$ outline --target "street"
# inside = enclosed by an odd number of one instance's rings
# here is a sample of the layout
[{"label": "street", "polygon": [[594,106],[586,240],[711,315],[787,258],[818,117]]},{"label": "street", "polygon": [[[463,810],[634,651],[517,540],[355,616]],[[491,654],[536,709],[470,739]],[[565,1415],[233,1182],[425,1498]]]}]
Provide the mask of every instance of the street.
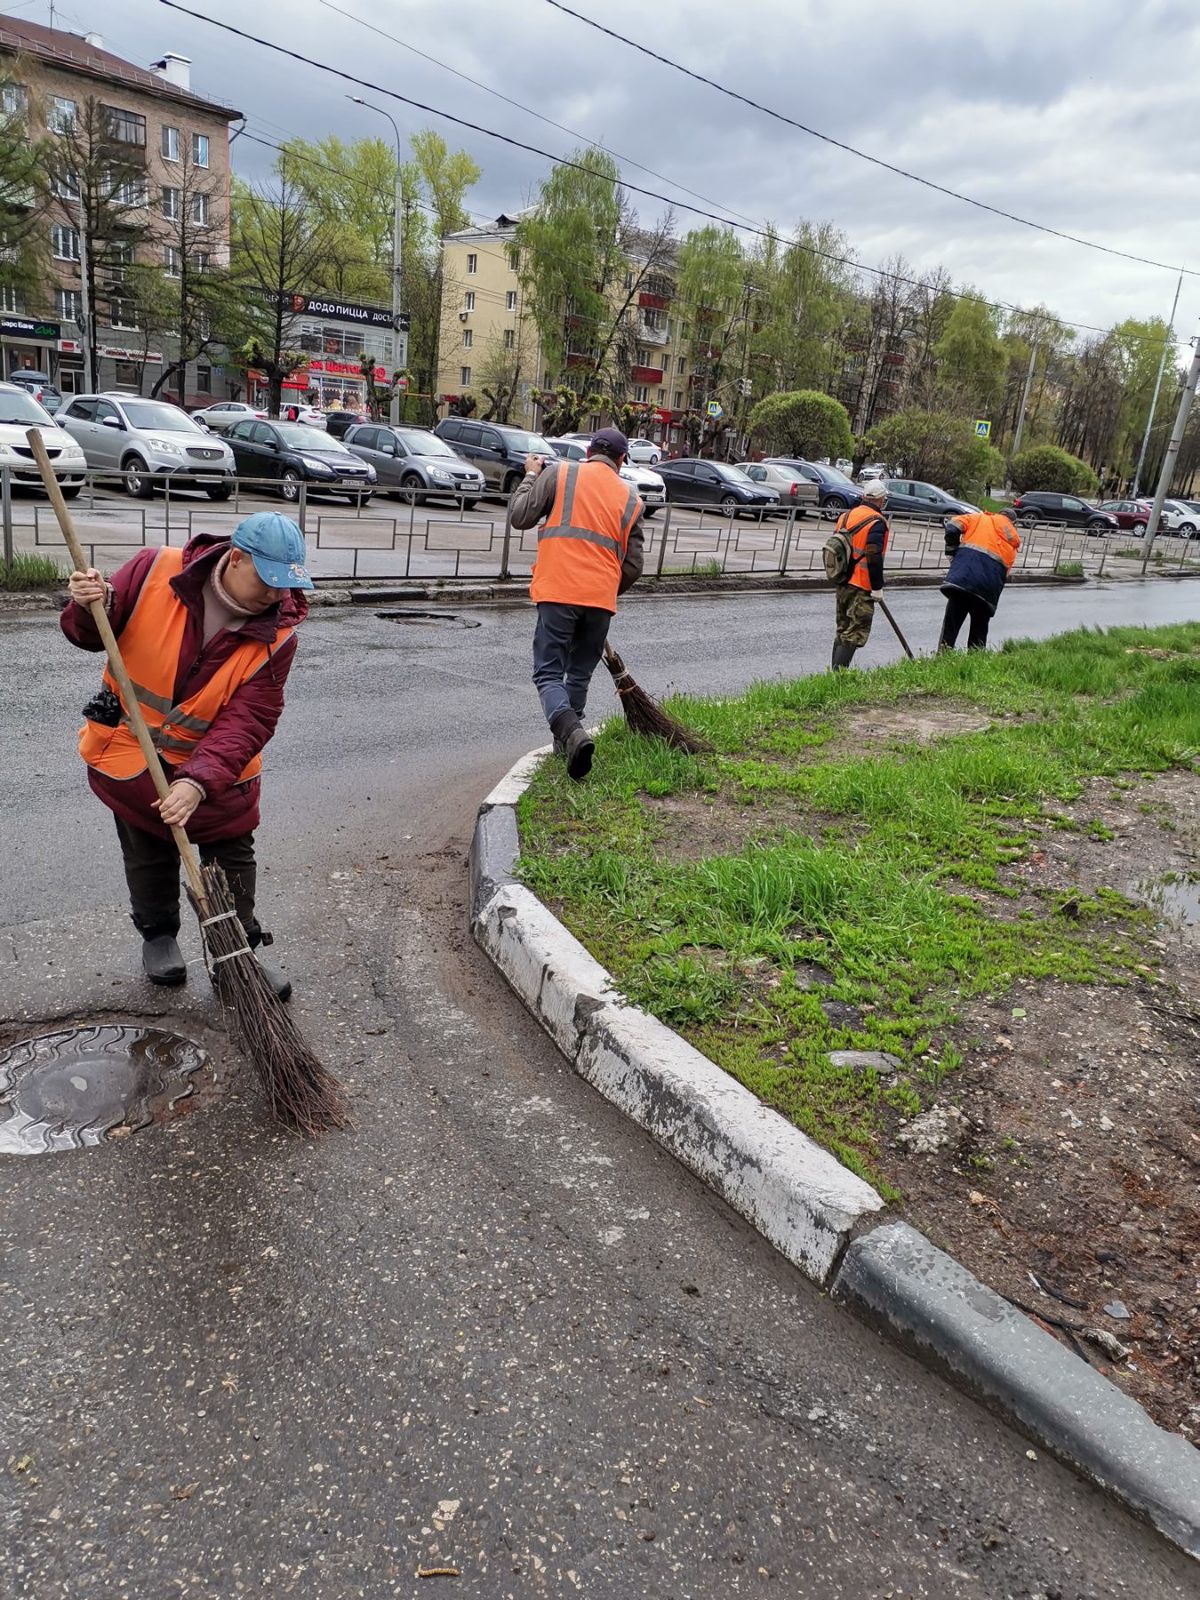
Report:
[{"label": "street", "polygon": [[[361,607],[315,612],[304,625],[281,730],[267,752],[259,909],[292,976],[301,1023],[352,1092],[356,1128],[308,1145],[267,1124],[254,1083],[225,1075],[208,1105],[166,1127],[88,1152],[0,1159],[0,1304],[10,1368],[0,1407],[9,1580],[14,1596],[218,1600],[250,1592],[344,1600],[429,1593],[418,1568],[455,1568],[444,1592],[483,1599],[577,1594],[608,1600],[712,1600],[731,1595],[1149,1600],[1195,1593],[1195,1564],[994,1418],[826,1301],[742,1222],[575,1077],[469,940],[464,862],[478,801],[516,757],[547,738],[529,679],[530,610],[517,606],[388,621]],[[66,644],[51,613],[0,616],[2,822],[0,945],[5,1041],[49,1018],[162,1016],[221,1050],[194,925],[185,926],[188,989],[153,992],[140,980],[111,820],[89,793],[74,748],[80,708],[96,687],[100,663]],[[832,635],[832,596],[794,593],[630,601],[612,638],[647,687],[721,693],[761,678],[825,669]],[[1013,589],[1002,602],[992,638],[1196,618],[1200,589],[1187,581]],[[908,590],[893,605],[915,649],[932,648],[943,603],[935,590]],[[879,618],[861,664],[895,660],[900,648]],[[606,716],[613,704],[601,673],[590,710]]]}]

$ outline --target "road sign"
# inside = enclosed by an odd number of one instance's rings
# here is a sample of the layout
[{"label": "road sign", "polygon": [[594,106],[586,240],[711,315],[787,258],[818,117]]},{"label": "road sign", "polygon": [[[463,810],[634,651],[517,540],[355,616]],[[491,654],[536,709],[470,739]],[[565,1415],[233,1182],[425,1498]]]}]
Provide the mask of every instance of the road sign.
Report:
[{"label": "road sign", "polygon": [[980,419],[974,420],[974,431],[976,436],[985,439],[990,438],[991,426],[990,420]]},{"label": "road sign", "polygon": [[708,417],[714,420],[721,418],[724,414],[723,407],[718,401],[713,400],[708,402],[706,409]]}]

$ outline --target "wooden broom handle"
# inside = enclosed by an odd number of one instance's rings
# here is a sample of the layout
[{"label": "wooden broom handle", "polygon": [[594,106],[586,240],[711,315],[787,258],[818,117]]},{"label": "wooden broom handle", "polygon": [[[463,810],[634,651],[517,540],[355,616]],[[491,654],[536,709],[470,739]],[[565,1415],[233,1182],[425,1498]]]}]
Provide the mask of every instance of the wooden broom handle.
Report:
[{"label": "wooden broom handle", "polygon": [[[111,671],[118,685],[127,718],[135,734],[160,799],[166,799],[170,788],[159,754],[153,743],[103,602],[95,600],[87,606],[106,650]],[[38,427],[30,428],[26,435],[76,571],[87,572],[88,565]],[[203,896],[203,882],[198,854],[182,827],[171,826],[171,832],[193,892],[199,901]]]}]

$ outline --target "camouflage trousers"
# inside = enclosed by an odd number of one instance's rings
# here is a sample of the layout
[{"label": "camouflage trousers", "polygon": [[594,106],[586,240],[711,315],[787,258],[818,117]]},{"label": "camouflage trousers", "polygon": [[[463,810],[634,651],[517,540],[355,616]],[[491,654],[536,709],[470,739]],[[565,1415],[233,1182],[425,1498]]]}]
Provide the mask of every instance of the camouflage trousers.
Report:
[{"label": "camouflage trousers", "polygon": [[853,585],[845,584],[836,590],[836,638],[838,642],[849,646],[860,647],[867,643],[871,629],[874,613],[874,604],[867,591]]}]

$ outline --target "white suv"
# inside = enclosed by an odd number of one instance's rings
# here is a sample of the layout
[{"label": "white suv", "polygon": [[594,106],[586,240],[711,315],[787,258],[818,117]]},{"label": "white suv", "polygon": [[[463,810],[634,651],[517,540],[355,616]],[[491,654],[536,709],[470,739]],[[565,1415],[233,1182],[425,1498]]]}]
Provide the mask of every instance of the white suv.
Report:
[{"label": "white suv", "polygon": [[173,486],[202,487],[212,500],[225,500],[231,495],[235,479],[234,455],[229,446],[192,420],[180,407],[161,401],[112,392],[76,396],[59,415],[63,427],[77,440],[92,471],[124,475],[127,492],[144,500],[153,494],[155,483],[169,478]]},{"label": "white suv", "polygon": [[75,439],[58,425],[26,387],[0,381],[0,467],[9,467],[14,483],[41,486],[42,481],[26,434],[32,426],[39,429],[64,497],[70,500],[79,494],[86,468],[85,456]]}]

